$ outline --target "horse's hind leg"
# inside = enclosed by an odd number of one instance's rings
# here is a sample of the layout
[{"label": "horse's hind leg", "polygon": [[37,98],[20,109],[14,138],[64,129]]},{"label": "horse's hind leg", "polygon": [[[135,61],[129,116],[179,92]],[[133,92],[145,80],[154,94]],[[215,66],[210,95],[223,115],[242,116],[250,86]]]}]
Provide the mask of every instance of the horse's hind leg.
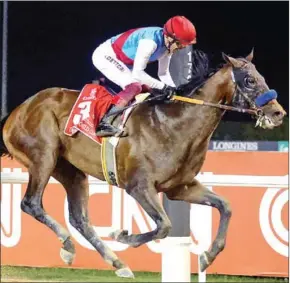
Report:
[{"label": "horse's hind leg", "polygon": [[212,246],[208,252],[207,251],[201,255],[201,270],[204,271],[208,266],[212,264],[216,257],[225,247],[227,231],[229,223],[231,216],[231,209],[229,203],[224,199],[213,192],[209,190],[203,185],[196,180],[191,186],[184,186],[177,187],[171,191],[167,192],[168,198],[172,200],[179,200],[186,201],[192,203],[211,206],[217,208],[220,213],[220,221],[218,230],[217,235],[215,239],[212,244]]},{"label": "horse's hind leg", "polygon": [[72,226],[76,228],[87,241],[91,243],[93,247],[97,250],[104,259],[104,260],[117,269],[116,274],[120,277],[134,277],[132,270],[119,260],[117,256],[102,240],[96,233],[89,221],[88,212],[88,203],[89,191],[88,179],[85,174],[63,158],[60,158],[52,176],[59,181],[63,185],[67,192],[69,212],[69,220]]},{"label": "horse's hind leg", "polygon": [[[55,116],[52,111],[44,112],[44,109],[36,106],[38,102],[30,103],[34,105],[30,113],[30,107],[26,108],[21,106],[14,122],[12,122],[13,118],[9,117],[3,130],[3,137],[8,150],[12,156],[27,167],[29,175],[29,181],[25,195],[21,202],[21,209],[28,214],[51,229],[58,237],[63,244],[61,251],[62,258],[67,264],[71,264],[74,257],[75,251],[74,246],[70,238],[69,232],[64,228],[44,210],[42,201],[43,193],[56,164],[59,153],[60,144],[58,123]],[[42,243],[45,245],[45,238]]]},{"label": "horse's hind leg", "polygon": [[64,228],[54,219],[49,215],[46,212],[43,207],[42,200],[43,193],[49,179],[51,171],[48,166],[50,166],[49,162],[53,160],[47,156],[43,156],[43,160],[45,160],[45,164],[41,164],[39,163],[29,169],[29,181],[25,195],[21,203],[21,209],[25,212],[33,217],[40,222],[44,224],[48,227],[55,232],[58,237],[63,244],[60,254],[61,257],[66,264],[71,264],[74,258],[75,253],[75,249],[73,244],[71,240],[69,232]]}]

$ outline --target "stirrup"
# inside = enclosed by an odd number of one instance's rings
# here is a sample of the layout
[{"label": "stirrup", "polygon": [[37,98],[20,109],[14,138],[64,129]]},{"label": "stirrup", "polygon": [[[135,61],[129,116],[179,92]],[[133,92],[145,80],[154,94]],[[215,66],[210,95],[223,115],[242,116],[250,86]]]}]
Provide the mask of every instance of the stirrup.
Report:
[{"label": "stirrup", "polygon": [[121,137],[127,136],[127,132],[122,129],[116,128],[115,126],[105,123],[107,124],[99,125],[99,127],[97,129],[96,134],[97,136],[104,137],[110,136]]}]

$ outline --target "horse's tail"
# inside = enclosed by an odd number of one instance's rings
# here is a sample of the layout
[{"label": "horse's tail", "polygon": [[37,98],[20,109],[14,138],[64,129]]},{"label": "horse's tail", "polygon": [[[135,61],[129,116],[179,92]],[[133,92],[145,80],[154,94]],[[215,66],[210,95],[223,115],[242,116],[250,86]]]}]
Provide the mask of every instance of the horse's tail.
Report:
[{"label": "horse's tail", "polygon": [[7,115],[3,118],[1,119],[0,132],[0,156],[3,157],[7,155],[12,158],[12,156],[9,152],[5,144],[4,145],[3,135],[3,131],[4,125],[9,116],[9,114]]}]

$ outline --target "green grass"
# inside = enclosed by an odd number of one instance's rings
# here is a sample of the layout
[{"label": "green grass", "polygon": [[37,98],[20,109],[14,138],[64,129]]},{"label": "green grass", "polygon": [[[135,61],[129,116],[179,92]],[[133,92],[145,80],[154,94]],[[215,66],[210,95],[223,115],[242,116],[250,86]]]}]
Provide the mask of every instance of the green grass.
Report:
[{"label": "green grass", "polygon": [[[161,273],[141,272],[134,272],[135,276],[135,279],[128,279],[118,278],[113,271],[109,271],[85,269],[55,268],[41,268],[23,267],[1,266],[1,282],[7,282],[42,281],[51,282],[55,281],[76,282],[161,282]],[[288,278],[251,277],[237,276],[211,275],[207,275],[207,282],[288,282]],[[192,275],[191,282],[198,282],[198,278],[197,275]]]}]

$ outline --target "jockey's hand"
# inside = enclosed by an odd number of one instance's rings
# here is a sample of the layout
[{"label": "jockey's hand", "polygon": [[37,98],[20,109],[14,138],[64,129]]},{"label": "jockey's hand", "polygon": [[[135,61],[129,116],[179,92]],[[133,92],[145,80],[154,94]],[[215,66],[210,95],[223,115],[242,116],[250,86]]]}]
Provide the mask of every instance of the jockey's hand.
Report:
[{"label": "jockey's hand", "polygon": [[170,99],[174,96],[172,95],[176,95],[177,88],[169,86],[170,85],[165,85],[161,91],[167,99]]}]

